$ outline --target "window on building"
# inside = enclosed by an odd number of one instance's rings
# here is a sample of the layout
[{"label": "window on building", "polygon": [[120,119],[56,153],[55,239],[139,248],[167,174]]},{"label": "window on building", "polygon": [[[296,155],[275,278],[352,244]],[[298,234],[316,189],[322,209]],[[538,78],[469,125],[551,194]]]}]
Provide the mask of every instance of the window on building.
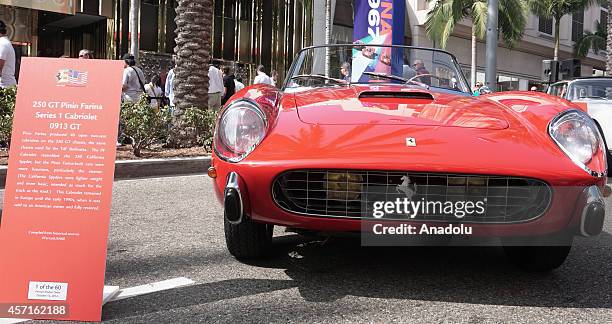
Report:
[{"label": "window on building", "polygon": [[159,5],[159,0],[145,0],[141,2],[140,23],[140,49],[148,51],[158,51],[158,27]]},{"label": "window on building", "polygon": [[553,31],[553,20],[552,18],[548,19],[543,17],[539,17],[539,24],[538,29],[540,32],[552,35]]},{"label": "window on building", "polygon": [[573,13],[572,16],[572,41],[576,41],[582,37],[584,30],[584,10],[577,10],[579,11]]},{"label": "window on building", "polygon": [[178,4],[176,0],[166,0],[166,9],[165,32],[165,49],[166,53],[174,53],[174,49],[176,45],[175,39],[176,33],[175,35],[176,25],[175,20],[176,14],[175,10]]}]

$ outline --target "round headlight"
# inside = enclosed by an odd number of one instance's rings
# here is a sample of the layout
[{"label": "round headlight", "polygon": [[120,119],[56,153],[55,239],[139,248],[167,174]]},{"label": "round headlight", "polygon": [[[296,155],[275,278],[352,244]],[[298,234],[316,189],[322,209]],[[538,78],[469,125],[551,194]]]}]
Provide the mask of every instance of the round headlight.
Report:
[{"label": "round headlight", "polygon": [[602,141],[597,127],[591,118],[583,112],[573,110],[561,115],[551,122],[549,126],[549,133],[552,138],[563,151],[577,164],[581,167],[587,169],[586,166],[594,157],[602,145]]},{"label": "round headlight", "polygon": [[256,147],[264,137],[266,133],[266,120],[264,115],[258,107],[253,103],[246,101],[239,101],[229,106],[221,116],[218,127],[218,138],[223,149],[224,157],[233,162],[240,161]]}]

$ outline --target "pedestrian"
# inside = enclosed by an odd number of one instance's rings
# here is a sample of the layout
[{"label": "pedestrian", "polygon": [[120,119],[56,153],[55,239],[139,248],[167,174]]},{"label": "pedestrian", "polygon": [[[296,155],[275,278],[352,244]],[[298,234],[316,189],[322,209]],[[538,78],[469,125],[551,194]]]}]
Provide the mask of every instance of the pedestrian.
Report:
[{"label": "pedestrian", "polygon": [[264,71],[264,67],[263,65],[259,65],[257,68],[257,75],[254,80],[253,83],[254,84],[267,84],[271,85],[272,84],[272,80],[271,79]]},{"label": "pedestrian", "polygon": [[136,66],[136,61],[133,55],[129,54],[125,54],[123,57],[124,61],[123,82],[122,91],[122,95],[123,101],[128,102],[135,102],[139,100],[141,95],[146,92],[145,90],[143,81],[145,77],[143,72],[140,68]]},{"label": "pedestrian", "polygon": [[93,55],[91,51],[87,49],[81,49],[79,53],[79,59],[93,59]]},{"label": "pedestrian", "polygon": [[239,78],[234,79],[235,85],[235,91],[237,92],[245,88],[245,86],[241,77],[237,77]]},{"label": "pedestrian", "polygon": [[350,73],[351,71],[350,63],[346,62],[343,62],[341,65],[340,71],[342,79],[343,80],[349,82],[351,81]]},{"label": "pedestrian", "polygon": [[232,96],[235,94],[235,77],[233,74],[232,70],[229,66],[225,66],[224,68],[223,66],[223,79],[224,91],[224,95],[222,99],[222,105],[226,105],[225,104],[230,98]]},{"label": "pedestrian", "polygon": [[150,107],[158,109],[161,107],[163,99],[163,92],[161,88],[161,79],[159,75],[155,75],[151,78],[150,82],[145,85],[145,90],[147,95],[150,100]]},{"label": "pedestrian", "polygon": [[224,91],[223,77],[221,71],[211,63],[209,69],[208,75],[209,79],[208,98],[208,102],[209,108],[216,110],[220,109],[222,102],[222,98]]},{"label": "pedestrian", "polygon": [[473,93],[474,96],[478,96],[482,93],[480,93],[480,89],[481,89],[483,85],[482,82],[478,81],[476,81],[474,86]]},{"label": "pedestrian", "polygon": [[270,74],[271,84],[272,86],[276,87],[277,84],[278,74],[276,70],[272,70]]},{"label": "pedestrian", "polygon": [[16,85],[15,72],[15,51],[10,40],[7,35],[7,27],[4,21],[0,20],[0,87],[5,88],[12,87]]},{"label": "pedestrian", "polygon": [[171,62],[172,67],[168,72],[166,78],[164,88],[164,95],[168,98],[168,102],[171,112],[174,107],[174,92],[173,88],[174,80],[175,72],[174,74],[174,69],[176,66],[176,58],[174,55]]},{"label": "pedestrian", "polygon": [[414,70],[416,71],[418,75],[423,75],[425,76],[419,78],[422,82],[428,85],[431,85],[431,77],[428,75],[431,75],[429,71],[425,68],[425,65],[423,61],[419,59],[418,59],[414,61],[413,66]]}]

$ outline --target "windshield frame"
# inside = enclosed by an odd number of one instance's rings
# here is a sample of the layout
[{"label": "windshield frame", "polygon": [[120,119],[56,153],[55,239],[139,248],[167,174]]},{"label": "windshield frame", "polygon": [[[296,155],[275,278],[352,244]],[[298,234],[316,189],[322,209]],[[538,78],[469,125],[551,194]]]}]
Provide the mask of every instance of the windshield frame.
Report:
[{"label": "windshield frame", "polygon": [[[464,74],[462,69],[455,56],[451,53],[445,50],[434,48],[417,46],[401,45],[385,45],[369,44],[369,46],[382,47],[401,48],[411,50],[423,50],[437,52],[447,54],[451,59],[458,71],[457,72],[469,91],[454,90],[436,87],[434,86],[430,88],[456,92],[473,95],[470,89],[470,84]],[[357,44],[346,43],[342,44],[315,45],[302,48],[296,55],[286,75],[281,91],[285,91],[287,88],[293,74],[298,65],[298,62],[302,63],[304,57],[303,53],[310,50],[321,48],[350,47],[360,46]],[[350,83],[346,85],[361,84],[367,84],[365,83]],[[398,83],[390,83],[388,84],[398,85]],[[376,84],[380,85],[381,83]]]},{"label": "windshield frame", "polygon": [[[566,93],[566,99],[570,100],[577,100],[594,99],[591,97],[581,97],[573,98],[568,97],[574,92],[575,87],[583,86],[587,86],[593,87],[594,85],[593,83],[589,84],[589,82],[600,83],[607,81],[609,82],[612,88],[612,77],[588,77],[586,78],[579,78],[568,82]],[[609,101],[608,97],[597,97],[596,100],[605,100]]]}]

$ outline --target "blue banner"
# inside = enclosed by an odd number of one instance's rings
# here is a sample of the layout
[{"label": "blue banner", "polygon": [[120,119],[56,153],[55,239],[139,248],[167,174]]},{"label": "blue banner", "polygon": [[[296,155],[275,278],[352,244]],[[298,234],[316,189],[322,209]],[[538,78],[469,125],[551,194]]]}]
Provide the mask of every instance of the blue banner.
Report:
[{"label": "blue banner", "polygon": [[403,60],[403,51],[399,49],[369,46],[367,45],[404,45],[405,10],[405,0],[354,0],[354,24],[353,41],[357,46],[353,49],[352,60],[351,82],[367,82],[369,76],[362,76],[364,71],[398,75],[402,76]]}]

